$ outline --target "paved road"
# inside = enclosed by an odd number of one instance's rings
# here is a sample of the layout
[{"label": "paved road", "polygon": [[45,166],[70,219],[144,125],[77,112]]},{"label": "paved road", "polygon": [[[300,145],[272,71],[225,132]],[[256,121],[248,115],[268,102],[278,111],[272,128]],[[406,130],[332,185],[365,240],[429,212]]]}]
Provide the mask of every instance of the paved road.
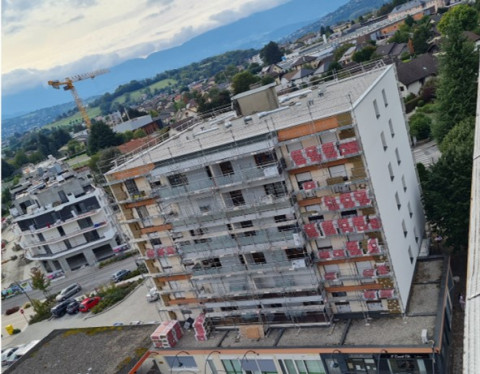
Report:
[{"label": "paved road", "polygon": [[429,142],[418,145],[414,147],[413,152],[414,158],[416,163],[422,163],[427,167],[432,165],[436,163],[440,157],[441,154],[435,141],[429,141]]},{"label": "paved road", "polygon": [[116,322],[120,322],[126,325],[134,322],[141,321],[144,323],[158,323],[160,318],[157,309],[158,303],[150,303],[146,301],[147,287],[144,282],[131,294],[125,299],[111,309],[97,315],[89,313],[79,313],[75,315],[65,315],[60,318],[42,321],[34,324],[26,326],[26,322],[20,325],[22,318],[18,313],[2,318],[2,325],[10,323],[22,330],[20,334],[9,336],[2,327],[2,348],[14,346],[26,343],[36,339],[42,339],[55,329],[78,328],[84,327],[111,326]]},{"label": "paved road", "polygon": [[[100,285],[108,283],[113,273],[121,269],[127,269],[132,270],[136,269],[135,256],[126,259],[109,265],[101,269],[94,267],[88,267],[69,273],[64,277],[53,280],[49,289],[50,293],[54,293],[58,292],[72,283],[79,283],[82,287],[82,292],[87,293],[93,290]],[[2,301],[2,315],[8,309],[15,306],[23,306],[28,300],[24,293]],[[37,290],[28,292],[28,296],[33,299],[43,299],[44,297],[42,292]]]}]

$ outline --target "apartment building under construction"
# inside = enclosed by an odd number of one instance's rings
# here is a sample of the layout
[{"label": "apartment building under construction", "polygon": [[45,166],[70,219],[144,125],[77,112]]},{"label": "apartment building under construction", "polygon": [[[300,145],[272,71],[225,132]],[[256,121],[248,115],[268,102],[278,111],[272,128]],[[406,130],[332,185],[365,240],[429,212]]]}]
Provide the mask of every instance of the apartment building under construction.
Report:
[{"label": "apartment building under construction", "polygon": [[323,83],[278,97],[272,84],[233,97],[234,111],[206,120],[123,162],[107,173],[107,183],[120,207],[123,220],[161,295],[159,307],[164,319],[186,319],[203,313],[217,326],[227,325],[260,324],[267,326],[298,324],[327,325],[334,318],[366,317],[384,314],[402,314],[406,310],[417,258],[425,246],[425,221],[404,112],[393,66],[379,65],[345,78]]}]

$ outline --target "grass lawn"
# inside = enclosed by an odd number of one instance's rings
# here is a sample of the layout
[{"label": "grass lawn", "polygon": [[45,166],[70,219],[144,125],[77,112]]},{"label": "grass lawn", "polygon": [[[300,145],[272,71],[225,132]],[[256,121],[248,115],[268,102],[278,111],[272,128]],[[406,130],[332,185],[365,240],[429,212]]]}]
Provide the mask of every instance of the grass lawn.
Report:
[{"label": "grass lawn", "polygon": [[69,159],[66,160],[66,163],[71,167],[75,168],[80,167],[85,165],[89,163],[90,157],[85,153],[76,157]]},{"label": "grass lawn", "polygon": [[[79,120],[80,119],[81,121],[82,117],[81,114],[78,112],[73,115],[62,119],[44,126],[44,128],[49,129],[55,127],[63,127],[69,125],[71,121]],[[100,112],[100,107],[94,107],[92,108],[86,108],[87,112],[87,113],[90,118],[91,119],[99,115],[100,115],[101,111]]]},{"label": "grass lawn", "polygon": [[[176,84],[176,81],[172,79],[167,79],[160,81],[148,86],[152,92],[156,89],[161,89],[167,87],[169,84],[174,85]],[[129,93],[130,97],[130,100],[135,101],[139,100],[143,94],[144,90],[148,87],[146,87]],[[125,103],[128,93],[121,95],[112,102],[117,103],[121,104]]]}]

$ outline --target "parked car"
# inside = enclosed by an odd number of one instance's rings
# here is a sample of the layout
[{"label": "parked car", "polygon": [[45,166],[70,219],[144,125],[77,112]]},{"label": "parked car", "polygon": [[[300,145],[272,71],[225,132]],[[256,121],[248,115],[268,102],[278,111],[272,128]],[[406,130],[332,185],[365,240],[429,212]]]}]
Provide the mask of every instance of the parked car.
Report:
[{"label": "parked car", "polygon": [[130,270],[124,269],[122,269],[113,274],[112,277],[113,282],[117,283],[118,282],[124,279],[130,274]]},{"label": "parked car", "polygon": [[63,270],[56,270],[46,275],[47,278],[51,280],[59,278],[63,276],[64,276],[64,274]]},{"label": "parked car", "polygon": [[153,302],[159,299],[160,296],[158,290],[154,287],[150,289],[146,296],[147,301],[149,302]]},{"label": "parked car", "polygon": [[97,296],[93,297],[92,297],[84,299],[80,304],[79,309],[79,311],[84,313],[87,312],[96,305],[98,304],[101,299],[101,297]]},{"label": "parked car", "polygon": [[31,350],[34,346],[40,342],[40,340],[34,340],[29,343],[21,346],[7,359],[6,365],[9,366],[11,365],[18,360],[24,355]]},{"label": "parked car", "polygon": [[57,302],[62,301],[68,298],[69,298],[81,290],[81,286],[77,283],[76,283],[69,286],[62,290],[61,291],[56,297],[56,300]]},{"label": "parked car", "polygon": [[15,353],[15,351],[19,349],[22,346],[16,346],[18,347],[7,348],[3,350],[2,349],[1,358],[1,365],[4,366],[6,365],[8,360],[11,356],[11,355]]},{"label": "parked car", "polygon": [[67,311],[67,309],[68,305],[74,301],[73,299],[68,299],[60,302],[55,306],[51,308],[51,312],[52,316],[57,318],[63,316]]},{"label": "parked car", "polygon": [[80,304],[77,300],[73,300],[72,302],[67,305],[66,312],[69,314],[74,314],[78,313],[80,305]]}]

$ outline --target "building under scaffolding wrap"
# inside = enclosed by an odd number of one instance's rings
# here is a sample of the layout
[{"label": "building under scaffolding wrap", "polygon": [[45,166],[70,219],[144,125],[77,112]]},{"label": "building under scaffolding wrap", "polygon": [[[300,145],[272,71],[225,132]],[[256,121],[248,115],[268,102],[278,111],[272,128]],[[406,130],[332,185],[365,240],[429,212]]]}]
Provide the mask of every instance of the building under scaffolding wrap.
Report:
[{"label": "building under scaffolding wrap", "polygon": [[345,78],[322,83],[278,97],[272,84],[233,97],[235,110],[200,122],[119,164],[105,176],[120,208],[125,224],[161,295],[160,307],[164,320],[194,318],[203,312],[218,327],[223,325],[262,324],[265,328],[281,325],[329,325],[333,318],[369,317],[381,314],[403,314],[406,309],[417,259],[425,244],[425,222],[403,106],[393,66],[376,65]]}]

